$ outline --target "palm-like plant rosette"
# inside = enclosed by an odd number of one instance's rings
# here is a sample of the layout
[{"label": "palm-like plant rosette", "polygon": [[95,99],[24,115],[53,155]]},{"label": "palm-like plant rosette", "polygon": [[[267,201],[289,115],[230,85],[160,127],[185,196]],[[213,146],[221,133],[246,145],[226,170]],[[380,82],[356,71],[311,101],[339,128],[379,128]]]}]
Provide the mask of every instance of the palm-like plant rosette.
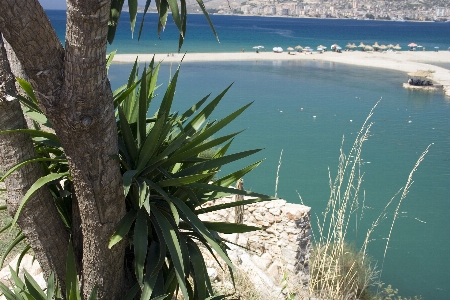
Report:
[{"label": "palm-like plant rosette", "polygon": [[[218,179],[217,174],[222,166],[261,151],[258,149],[226,154],[237,132],[216,138],[213,136],[240,115],[250,104],[244,106],[219,121],[207,121],[231,85],[207,104],[208,95],[180,115],[171,111],[179,70],[174,75],[165,92],[160,106],[152,117],[147,116],[157,88],[157,79],[160,66],[152,61],[139,78],[139,70],[136,59],[127,84],[114,91],[114,105],[116,110],[119,144],[119,154],[112,157],[120,161],[127,211],[110,240],[109,248],[121,241],[129,243],[126,259],[134,286],[128,294],[129,299],[154,299],[170,297],[180,290],[185,299],[212,299],[214,295],[200,247],[225,261],[232,272],[232,264],[227,254],[225,241],[217,233],[240,233],[260,229],[242,224],[200,221],[198,215],[226,208],[274,199],[268,196],[228,187],[259,165],[261,160]],[[72,190],[67,162],[57,136],[37,128],[35,129],[17,130],[32,134],[39,157],[15,166],[5,174],[4,179],[17,168],[32,161],[42,162],[47,174],[36,182],[24,198],[13,221],[17,220],[18,215],[32,193],[44,185],[51,186],[62,218],[70,230],[71,226],[70,198]],[[20,80],[29,97],[21,99],[26,107],[25,113],[31,116],[37,123],[51,127],[38,107],[30,85]],[[252,196],[251,199],[201,208],[203,204],[225,196],[234,194]],[[68,178],[65,184],[61,184],[60,178]],[[108,61],[108,68],[113,58],[113,52]],[[213,154],[205,158],[205,151]]]}]

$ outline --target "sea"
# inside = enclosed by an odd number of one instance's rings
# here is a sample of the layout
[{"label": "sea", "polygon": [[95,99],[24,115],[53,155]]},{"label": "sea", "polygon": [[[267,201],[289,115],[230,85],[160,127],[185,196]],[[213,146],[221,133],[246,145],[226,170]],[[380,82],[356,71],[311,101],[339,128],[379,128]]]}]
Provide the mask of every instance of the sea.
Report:
[{"label": "sea", "polygon": [[[330,195],[329,178],[336,176],[341,146],[345,153],[351,148],[355,137],[372,108],[378,103],[370,120],[373,124],[368,139],[363,146],[363,178],[360,200],[364,200],[364,217],[358,216],[358,224],[349,230],[347,238],[358,247],[365,236],[366,231],[381,213],[389,201],[394,197],[381,224],[377,226],[368,247],[372,262],[382,269],[381,282],[392,285],[404,298],[420,294],[424,299],[437,300],[450,299],[450,99],[441,91],[433,92],[413,91],[402,88],[402,83],[407,80],[407,74],[398,71],[360,67],[317,60],[279,61],[274,54],[274,61],[182,63],[173,110],[183,111],[209,93],[213,98],[229,85],[233,84],[213,118],[219,119],[248,103],[254,102],[223,134],[244,130],[234,141],[230,151],[236,152],[252,149],[264,149],[255,155],[220,171],[219,176],[259,160],[264,160],[258,168],[244,178],[244,187],[253,191],[274,195],[293,203],[302,202],[310,207],[314,233]],[[204,16],[188,15],[186,39],[179,55],[197,52],[228,52],[253,51],[255,46],[265,46],[261,51],[270,51],[274,47],[317,46],[321,44],[329,47],[336,43],[343,47],[348,43],[381,44],[400,44],[402,51],[408,51],[411,42],[421,45],[428,51],[446,51],[450,46],[450,23],[320,19],[308,19],[211,15],[211,19],[219,36],[219,42],[215,37]],[[128,15],[123,13],[114,42],[107,51],[117,50],[118,54],[167,53],[178,53],[178,33],[170,17],[164,31],[158,36],[156,14],[146,14],[142,37],[138,40],[140,13],[133,38],[129,24]],[[407,182],[409,175],[420,155],[430,145],[429,151],[413,175],[408,195],[402,202],[393,228],[385,258],[384,251],[396,208],[399,202],[398,192]],[[113,87],[117,88],[125,82],[131,69],[131,64],[113,64],[108,72]],[[178,64],[162,63],[160,74],[159,102]],[[64,42],[65,11],[46,11],[59,37]],[[450,69],[450,60],[438,65]]]}]

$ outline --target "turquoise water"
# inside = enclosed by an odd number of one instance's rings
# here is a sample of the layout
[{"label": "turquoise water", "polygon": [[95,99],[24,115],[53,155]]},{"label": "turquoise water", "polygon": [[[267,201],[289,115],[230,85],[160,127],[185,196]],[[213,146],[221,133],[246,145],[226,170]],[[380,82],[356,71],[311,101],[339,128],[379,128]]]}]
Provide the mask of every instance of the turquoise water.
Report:
[{"label": "turquoise water", "polygon": [[[253,100],[253,105],[229,128],[229,132],[246,129],[235,141],[232,152],[253,148],[265,149],[238,167],[243,167],[253,161],[265,159],[261,166],[245,178],[245,188],[274,195],[277,166],[281,149],[283,153],[278,196],[299,204],[298,190],[306,204],[312,207],[312,214],[319,214],[324,208],[329,195],[328,178],[328,166],[334,177],[337,167],[341,139],[345,137],[344,149],[349,149],[355,136],[373,105],[382,98],[374,113],[372,134],[363,149],[365,179],[363,185],[366,195],[366,210],[359,234],[352,232],[349,236],[351,240],[359,240],[387,203],[404,184],[415,162],[428,145],[434,143],[424,161],[414,175],[414,183],[400,210],[400,215],[395,224],[383,269],[382,281],[394,285],[405,296],[422,295],[427,299],[448,299],[450,280],[448,273],[450,262],[448,258],[450,224],[447,217],[450,212],[449,193],[450,171],[450,101],[441,93],[411,92],[400,87],[406,76],[399,72],[361,68],[326,62],[276,62],[186,63],[182,64],[176,97],[175,110],[181,111],[210,92],[215,96],[229,84],[234,82],[215,118],[219,118]],[[396,204],[390,209],[386,220],[376,229],[368,251],[381,266],[385,243]],[[113,87],[125,80],[130,65],[112,65],[110,72]],[[176,65],[163,64],[160,79],[166,82]]]},{"label": "turquoise water", "polygon": [[[277,166],[281,149],[283,153],[278,196],[294,203],[299,203],[298,192],[314,214],[320,214],[329,197],[328,169],[335,175],[342,138],[345,137],[344,149],[348,150],[367,115],[378,100],[382,99],[374,113],[372,133],[363,150],[365,176],[363,185],[366,195],[367,210],[359,233],[352,232],[350,238],[358,241],[386,204],[405,183],[415,162],[428,145],[434,143],[424,161],[414,175],[414,183],[401,207],[400,214],[393,231],[383,270],[382,281],[393,285],[404,296],[422,295],[426,299],[449,299],[450,285],[449,233],[450,225],[447,216],[450,212],[450,99],[440,92],[432,93],[405,90],[400,86],[406,79],[406,74],[397,72],[348,66],[329,62],[311,61],[282,62],[183,63],[179,81],[174,109],[182,111],[207,94],[217,95],[233,81],[233,86],[225,98],[215,117],[219,118],[254,100],[253,104],[226,132],[247,129],[235,140],[232,152],[252,148],[265,148],[260,153],[241,163],[239,168],[260,159],[265,159],[261,166],[245,178],[245,188],[274,195]],[[431,50],[434,45],[446,50],[450,45],[450,23],[425,23],[244,17],[212,16],[222,43],[216,43],[203,16],[195,15],[188,18],[188,34],[183,52],[203,52],[250,51],[253,46],[263,44],[269,49],[275,46],[285,47],[298,45],[315,47],[320,44],[328,45],[336,42],[344,46],[347,42],[382,43],[400,43],[405,49],[408,43],[415,42]],[[160,40],[156,36],[155,15],[149,15],[146,34],[142,41],[130,40],[130,33],[126,18],[122,20],[115,43],[109,49],[118,49],[118,53],[159,53],[176,52],[178,36],[170,22]],[[395,206],[390,209],[386,220],[376,229],[368,251],[381,266],[386,241]],[[110,70],[111,86],[116,87],[125,82],[131,65],[113,65]],[[49,11],[49,16],[62,40],[64,33],[64,11]],[[166,84],[177,65],[163,64],[159,81]],[[449,68],[449,63],[440,66]]]}]

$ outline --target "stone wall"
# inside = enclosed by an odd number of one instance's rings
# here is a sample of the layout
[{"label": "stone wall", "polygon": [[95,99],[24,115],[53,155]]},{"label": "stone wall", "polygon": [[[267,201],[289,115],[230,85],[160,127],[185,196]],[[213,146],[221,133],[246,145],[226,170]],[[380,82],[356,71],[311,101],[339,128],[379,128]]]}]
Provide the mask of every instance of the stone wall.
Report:
[{"label": "stone wall", "polygon": [[[308,267],[311,235],[310,220],[310,207],[288,203],[284,200],[274,200],[246,205],[244,211],[244,224],[261,227],[259,231],[240,234],[222,234],[224,238],[247,248],[247,250],[231,247],[234,253],[228,254],[238,265],[243,263],[243,257],[250,257],[252,263],[260,270],[263,277],[267,276],[274,286],[281,287],[284,278],[293,278],[298,285],[307,286],[310,271]],[[231,208],[200,215],[201,220],[208,221],[235,222],[235,209]],[[233,197],[226,197],[209,204],[208,206],[234,201]]]}]

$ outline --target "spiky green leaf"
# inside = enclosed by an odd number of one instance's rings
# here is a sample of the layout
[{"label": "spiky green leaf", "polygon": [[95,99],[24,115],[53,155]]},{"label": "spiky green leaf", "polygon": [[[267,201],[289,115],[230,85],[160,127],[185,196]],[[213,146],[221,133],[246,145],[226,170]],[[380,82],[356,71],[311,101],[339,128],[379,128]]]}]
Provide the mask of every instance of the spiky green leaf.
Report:
[{"label": "spiky green leaf", "polygon": [[177,186],[181,186],[196,182],[211,175],[212,174],[213,175],[216,173],[206,173],[204,174],[196,174],[183,177],[172,178],[170,179],[160,181],[157,183],[160,187]]},{"label": "spiky green leaf", "polygon": [[220,41],[218,35],[211,20],[204,4],[202,0],[197,0],[197,2],[199,5],[209,24],[212,31],[216,38],[219,43]]},{"label": "spiky green leaf", "polygon": [[33,184],[24,196],[21,202],[13,219],[13,224],[15,224],[21,212],[31,196],[39,189],[43,186],[50,182],[64,177],[69,176],[69,172],[64,172],[62,173],[51,173],[47,175],[40,178],[36,181]]},{"label": "spiky green leaf", "polygon": [[136,161],[138,157],[138,151],[132,131],[127,120],[121,107],[119,106],[118,105],[119,116],[120,120],[121,134],[122,137],[128,153],[133,162],[137,162]]},{"label": "spiky green leaf", "polygon": [[174,268],[183,296],[188,300],[188,295],[184,275],[185,271],[184,270],[183,255],[182,255],[178,237],[177,238],[176,229],[172,225],[159,211],[157,207],[152,207],[152,215],[155,219],[164,237],[164,240],[168,249],[170,253]]},{"label": "spiky green leaf", "polygon": [[220,210],[234,207],[238,206],[251,204],[260,202],[269,201],[276,199],[277,198],[266,197],[268,198],[255,198],[246,200],[229,202],[229,203],[220,204],[196,210],[196,213],[199,214],[207,213]]},{"label": "spiky green leaf", "polygon": [[239,233],[243,233],[261,230],[261,228],[255,226],[251,226],[243,224],[224,222],[209,222],[205,221],[203,222],[205,226],[207,229],[226,234]]},{"label": "spiky green leaf", "polygon": [[69,244],[67,252],[66,269],[66,299],[76,299],[78,294],[79,296],[80,294],[79,285],[78,283],[76,265],[75,257],[72,244],[69,240]]},{"label": "spiky green leaf", "polygon": [[138,4],[138,0],[128,0],[128,4],[129,10],[130,21],[132,36],[133,38],[135,24],[136,22],[137,12]]},{"label": "spiky green leaf", "polygon": [[138,213],[135,225],[133,238],[134,252],[134,257],[135,271],[137,279],[140,285],[144,284],[143,283],[144,276],[144,272],[145,260],[147,255],[148,235],[147,237],[148,231],[146,216],[145,211],[141,209]]},{"label": "spiky green leaf", "polygon": [[27,95],[27,96],[31,98],[33,102],[37,105],[38,103],[32,87],[30,83],[26,80],[18,77],[16,77],[16,79],[19,84],[25,92]]},{"label": "spiky green leaf", "polygon": [[111,237],[108,244],[108,248],[110,249],[116,244],[122,240],[128,233],[136,217],[137,213],[135,210],[130,210],[120,221],[115,231]]},{"label": "spiky green leaf", "polygon": [[34,158],[28,159],[15,165],[5,173],[3,177],[0,178],[0,182],[2,182],[12,173],[21,167],[25,165],[30,163],[43,161],[58,162],[62,162],[66,161],[65,159],[49,158],[44,157],[42,158]]},{"label": "spiky green leaf", "polygon": [[42,289],[41,289],[37,283],[32,277],[25,269],[24,272],[24,278],[25,284],[27,288],[30,295],[36,300],[46,300],[46,296]]},{"label": "spiky green leaf", "polygon": [[203,172],[211,170],[222,167],[224,165],[243,158],[258,152],[263,149],[256,149],[254,150],[249,150],[232,154],[226,156],[213,159],[203,162],[196,164],[181,171],[176,174],[178,178],[178,176],[186,176],[190,174],[194,174]]},{"label": "spiky green leaf", "polygon": [[2,267],[5,260],[7,256],[12,250],[15,246],[25,239],[25,236],[21,231],[17,237],[9,244],[7,249],[4,252],[1,258],[0,264],[0,268]]}]

